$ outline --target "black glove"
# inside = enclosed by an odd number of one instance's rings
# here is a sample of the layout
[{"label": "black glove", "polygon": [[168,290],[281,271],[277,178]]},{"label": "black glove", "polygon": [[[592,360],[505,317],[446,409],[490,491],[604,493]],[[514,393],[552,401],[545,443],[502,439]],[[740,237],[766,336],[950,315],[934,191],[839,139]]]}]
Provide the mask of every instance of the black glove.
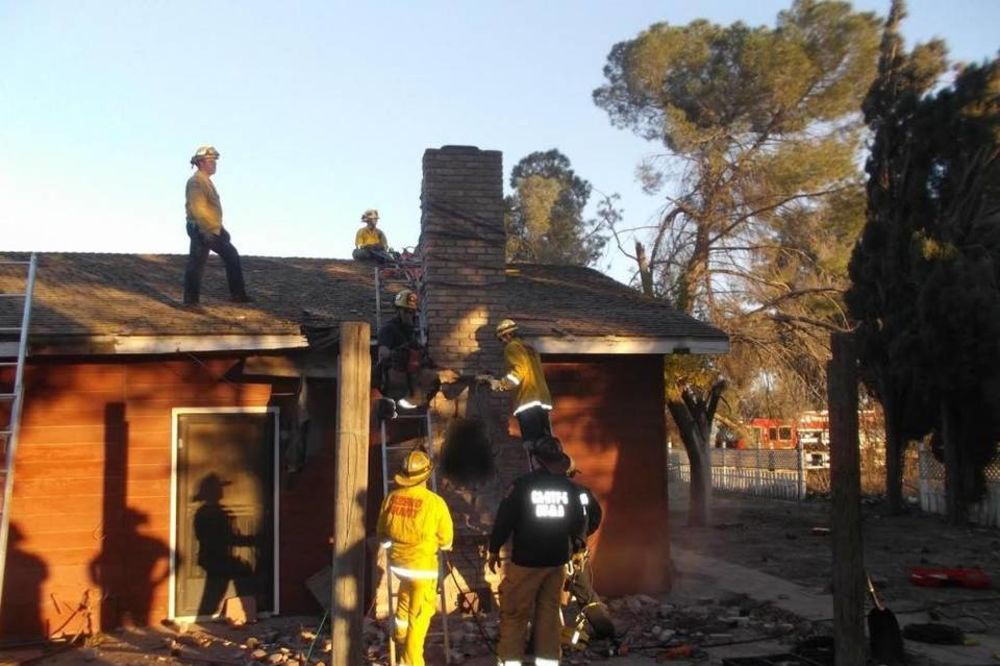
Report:
[{"label": "black glove", "polygon": [[220,236],[223,241],[228,242],[229,242],[231,237],[230,236],[229,232],[223,227],[220,231]]}]

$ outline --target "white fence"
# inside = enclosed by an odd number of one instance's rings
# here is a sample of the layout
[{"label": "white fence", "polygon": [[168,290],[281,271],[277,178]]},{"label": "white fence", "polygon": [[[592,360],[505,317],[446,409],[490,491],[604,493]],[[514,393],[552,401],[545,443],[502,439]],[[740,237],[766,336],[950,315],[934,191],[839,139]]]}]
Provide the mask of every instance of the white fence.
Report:
[{"label": "white fence", "polygon": [[[919,446],[919,496],[920,506],[923,511],[940,514],[946,514],[945,478],[945,469],[943,464],[935,458],[926,444],[922,443]],[[1000,451],[985,471],[986,483],[986,492],[982,499],[970,508],[969,513],[972,522],[985,526],[1000,527]]]},{"label": "white fence", "polygon": [[[803,499],[806,495],[806,484],[807,454],[800,449],[736,449],[712,448],[711,452],[712,466],[712,490],[727,491],[779,499]],[[690,483],[690,466],[687,454],[683,447],[668,447],[668,470],[670,479]],[[825,465],[825,460],[811,461],[813,465]]]}]

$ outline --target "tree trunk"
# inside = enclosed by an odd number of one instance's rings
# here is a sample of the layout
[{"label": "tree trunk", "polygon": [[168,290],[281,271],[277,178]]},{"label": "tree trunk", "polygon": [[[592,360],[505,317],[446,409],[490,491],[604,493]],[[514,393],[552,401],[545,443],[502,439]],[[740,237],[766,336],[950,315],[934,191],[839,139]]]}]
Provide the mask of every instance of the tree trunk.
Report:
[{"label": "tree trunk", "polygon": [[964,474],[961,448],[962,444],[958,417],[955,407],[947,400],[943,400],[941,406],[941,436],[943,444],[945,465],[945,485],[947,516],[948,522],[955,525],[965,525],[968,521],[968,508],[963,480]]},{"label": "tree trunk", "polygon": [[711,493],[712,489],[711,476],[710,428],[703,428],[696,417],[692,415],[687,404],[680,400],[669,400],[668,408],[676,424],[688,456],[690,467],[689,508],[689,526],[708,526],[711,518]]},{"label": "tree trunk", "polygon": [[650,297],[654,297],[653,280],[652,275],[644,245],[636,239],[635,244],[636,257],[643,294]]},{"label": "tree trunk", "polygon": [[898,515],[904,511],[903,491],[902,486],[904,465],[903,458],[908,441],[901,434],[900,421],[901,415],[897,413],[899,403],[895,398],[891,398],[891,391],[884,393],[883,404],[885,424],[886,467],[885,472],[886,498],[890,514]]}]

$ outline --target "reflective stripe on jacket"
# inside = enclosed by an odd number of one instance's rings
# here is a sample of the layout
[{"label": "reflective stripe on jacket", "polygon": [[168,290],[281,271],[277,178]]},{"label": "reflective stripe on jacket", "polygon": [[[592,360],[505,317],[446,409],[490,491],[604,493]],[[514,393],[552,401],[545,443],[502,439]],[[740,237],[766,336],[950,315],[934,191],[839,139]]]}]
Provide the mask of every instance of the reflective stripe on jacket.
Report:
[{"label": "reflective stripe on jacket", "polygon": [[514,338],[504,346],[504,356],[507,367],[507,373],[502,381],[505,388],[516,387],[515,414],[524,409],[535,406],[540,406],[544,409],[552,409],[552,399],[546,383],[539,355],[533,348],[526,344],[519,338]]},{"label": "reflective stripe on jacket", "polygon": [[437,550],[450,550],[453,539],[453,525],[451,515],[443,498],[422,485],[394,489],[383,502],[378,521],[377,534],[380,542],[391,541],[389,554],[390,564],[396,573],[412,578],[419,578],[431,572],[436,576],[438,571]]}]

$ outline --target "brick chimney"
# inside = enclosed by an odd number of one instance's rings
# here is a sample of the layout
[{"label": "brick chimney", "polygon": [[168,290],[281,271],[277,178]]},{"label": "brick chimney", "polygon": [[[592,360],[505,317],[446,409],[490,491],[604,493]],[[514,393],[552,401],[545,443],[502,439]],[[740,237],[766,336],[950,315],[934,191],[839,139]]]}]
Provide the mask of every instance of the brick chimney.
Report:
[{"label": "brick chimney", "polygon": [[426,288],[424,310],[431,330],[430,354],[440,366],[453,369],[461,374],[472,373],[488,368],[500,371],[501,349],[491,330],[502,317],[499,286],[504,282],[506,237],[504,226],[502,155],[500,151],[487,151],[465,146],[446,146],[439,149],[427,149],[423,156],[422,213],[420,244],[425,270]]},{"label": "brick chimney", "polygon": [[445,482],[441,488],[456,524],[455,559],[466,563],[458,568],[467,588],[475,591],[483,604],[491,598],[487,587],[499,583],[494,575],[484,575],[481,558],[496,508],[508,482],[527,471],[525,454],[519,441],[509,436],[510,398],[503,394],[491,394],[479,387],[474,396],[467,377],[483,371],[504,372],[502,349],[494,334],[496,324],[507,315],[502,290],[506,275],[502,152],[466,146],[446,146],[425,151],[423,159],[422,210],[420,248],[424,270],[424,310],[429,330],[429,353],[440,368],[453,370],[467,378],[454,384],[446,384],[432,405],[438,447],[456,417],[480,422],[497,454],[494,460],[500,476],[476,488],[455,487]]}]

